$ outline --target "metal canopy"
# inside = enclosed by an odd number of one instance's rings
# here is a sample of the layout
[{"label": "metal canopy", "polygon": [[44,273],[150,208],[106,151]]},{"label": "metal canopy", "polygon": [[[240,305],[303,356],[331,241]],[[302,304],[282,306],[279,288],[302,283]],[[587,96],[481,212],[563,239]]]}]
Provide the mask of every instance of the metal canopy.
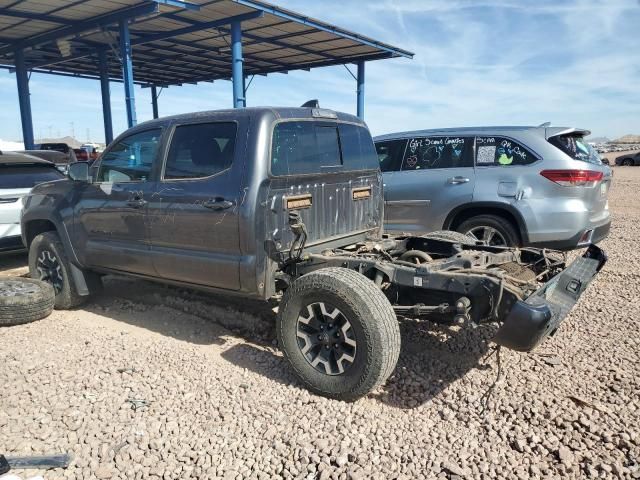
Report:
[{"label": "metal canopy", "polygon": [[111,80],[122,80],[118,21],[127,19],[133,53],[133,81],[142,85],[168,86],[232,78],[231,24],[238,20],[242,26],[242,52],[245,75],[264,74],[402,56],[412,58],[412,53],[266,3],[254,0],[192,0],[185,2],[174,0],[0,0],[0,67],[11,68],[16,66],[16,52],[23,49],[25,66],[30,71],[56,73],[99,79],[99,50],[106,50],[108,75]]},{"label": "metal canopy", "polygon": [[227,79],[233,82],[233,107],[246,107],[247,76],[351,63],[357,63],[357,115],[364,118],[365,61],[396,57],[412,57],[413,53],[258,0],[0,0],[0,67],[14,71],[16,75],[25,148],[33,149],[34,141],[29,88],[30,72],[38,72],[100,80],[106,143],[113,139],[109,81],[124,82],[128,126],[137,124],[134,83],[151,88],[154,118],[158,116],[158,87]]}]

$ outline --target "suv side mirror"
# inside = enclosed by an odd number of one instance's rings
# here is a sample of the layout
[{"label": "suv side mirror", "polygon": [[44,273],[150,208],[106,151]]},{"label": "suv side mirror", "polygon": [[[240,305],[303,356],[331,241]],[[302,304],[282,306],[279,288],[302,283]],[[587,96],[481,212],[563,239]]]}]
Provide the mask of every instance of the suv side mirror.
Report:
[{"label": "suv side mirror", "polygon": [[89,183],[89,166],[87,162],[76,162],[69,165],[68,174],[69,178],[75,181],[85,182]]}]

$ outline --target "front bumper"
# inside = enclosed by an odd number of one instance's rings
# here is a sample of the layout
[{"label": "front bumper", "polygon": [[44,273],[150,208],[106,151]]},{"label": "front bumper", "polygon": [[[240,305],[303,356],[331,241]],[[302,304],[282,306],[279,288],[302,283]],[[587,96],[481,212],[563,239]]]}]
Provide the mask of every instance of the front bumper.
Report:
[{"label": "front bumper", "polygon": [[517,351],[531,351],[548,336],[554,334],[595,276],[602,268],[607,261],[607,257],[603,250],[592,244],[587,250],[583,256],[578,258],[563,271],[557,275],[524,301],[518,301],[513,307],[493,339],[495,343]]}]

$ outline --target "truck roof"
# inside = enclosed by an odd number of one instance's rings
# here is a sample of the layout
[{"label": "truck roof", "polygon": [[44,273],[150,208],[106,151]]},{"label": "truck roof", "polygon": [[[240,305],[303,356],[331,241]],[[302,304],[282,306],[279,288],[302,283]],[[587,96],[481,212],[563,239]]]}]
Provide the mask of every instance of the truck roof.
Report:
[{"label": "truck roof", "polygon": [[[256,118],[272,117],[274,120],[281,119],[314,118],[321,120],[335,120],[346,121],[359,124],[365,126],[364,122],[356,116],[323,108],[318,109],[303,107],[249,107],[238,109],[231,109],[213,110],[181,114],[159,118],[141,123],[126,132],[147,128],[154,126],[164,126],[167,124],[175,122],[186,122],[196,120],[201,120],[205,121],[209,119],[214,120],[224,117],[228,118],[233,117],[248,116]],[[314,115],[313,110],[329,113],[336,116],[331,118],[322,115],[320,116]]]}]

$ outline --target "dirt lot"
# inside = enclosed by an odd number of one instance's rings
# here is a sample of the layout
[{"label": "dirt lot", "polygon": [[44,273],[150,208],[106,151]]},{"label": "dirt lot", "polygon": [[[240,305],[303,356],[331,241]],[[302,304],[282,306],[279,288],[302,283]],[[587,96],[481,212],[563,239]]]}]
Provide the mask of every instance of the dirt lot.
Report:
[{"label": "dirt lot", "polygon": [[640,168],[616,168],[610,204],[615,220],[611,235],[604,243],[611,261],[557,334],[532,355],[503,351],[501,357],[502,376],[483,411],[483,399],[496,378],[496,355],[486,359],[492,327],[466,331],[409,322],[402,323],[403,353],[394,375],[381,390],[351,405],[310,395],[294,380],[274,343],[273,314],[268,305],[244,302],[226,303],[223,299],[134,280],[108,278],[105,293],[80,310],[56,313],[34,324],[0,329],[0,452],[20,455],[71,451],[76,458],[69,469],[42,472],[46,478],[227,478],[355,478],[640,478],[640,253],[640,201]]}]

